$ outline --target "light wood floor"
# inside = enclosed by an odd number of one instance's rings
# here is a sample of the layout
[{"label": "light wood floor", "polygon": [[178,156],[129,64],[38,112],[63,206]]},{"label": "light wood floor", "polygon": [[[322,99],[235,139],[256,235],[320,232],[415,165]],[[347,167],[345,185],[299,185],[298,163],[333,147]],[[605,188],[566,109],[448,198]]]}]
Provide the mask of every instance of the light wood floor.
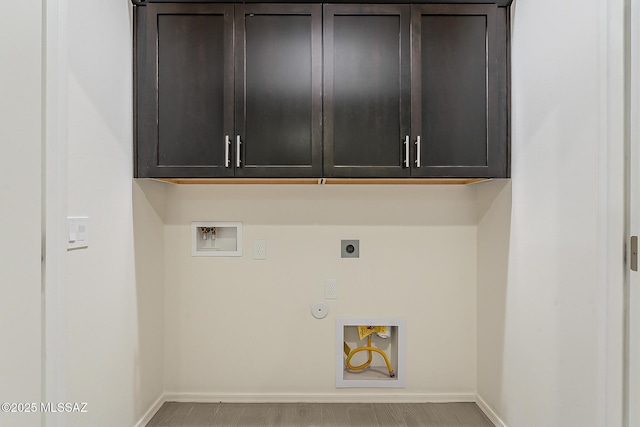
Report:
[{"label": "light wood floor", "polygon": [[244,404],[238,403],[187,403],[167,402],[158,411],[146,427],[207,427],[211,426],[240,427],[303,427],[307,426],[324,427],[482,427],[495,427],[475,403],[411,404],[365,404],[333,403],[329,404],[297,403]]}]

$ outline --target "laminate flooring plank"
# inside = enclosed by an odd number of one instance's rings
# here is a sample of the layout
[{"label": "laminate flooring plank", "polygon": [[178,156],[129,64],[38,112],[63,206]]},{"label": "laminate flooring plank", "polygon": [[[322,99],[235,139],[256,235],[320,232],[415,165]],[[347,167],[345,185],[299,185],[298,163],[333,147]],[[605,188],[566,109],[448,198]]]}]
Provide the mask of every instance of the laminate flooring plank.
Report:
[{"label": "laminate flooring plank", "polygon": [[252,404],[232,403],[189,403],[167,402],[158,410],[146,427],[372,427],[495,427],[475,403],[451,403],[437,404],[403,403],[383,404],[329,403],[325,404],[303,403]]},{"label": "laminate flooring plank", "polygon": [[445,405],[451,416],[457,416],[461,426],[468,427],[474,427],[478,426],[483,427],[493,427],[492,423],[478,407],[475,403],[450,403]]},{"label": "laminate flooring plank", "polygon": [[144,427],[155,427],[159,425],[158,422],[160,420],[164,417],[167,409],[166,408],[167,403],[164,403],[156,412],[152,417],[147,423]]},{"label": "laminate flooring plank", "polygon": [[427,417],[432,419],[433,427],[493,427],[493,424],[483,415],[478,407],[473,403],[447,403],[445,404],[432,404],[424,406]]},{"label": "laminate flooring plank", "polygon": [[167,417],[167,413],[169,410],[169,403],[167,402],[162,405],[161,406],[146,425],[146,427],[155,427],[160,425],[159,422]]},{"label": "laminate flooring plank", "polygon": [[349,419],[352,427],[375,427],[380,425],[374,412],[373,405],[357,405],[359,406],[352,407],[348,409]]},{"label": "laminate flooring plank", "polygon": [[432,406],[440,404],[426,403],[405,403],[400,405],[405,423],[407,427],[421,427],[425,426],[434,427],[440,426],[437,411],[437,409],[435,414]]},{"label": "laminate flooring plank", "polygon": [[181,422],[177,427],[208,427],[211,425],[211,421],[217,409],[219,404],[207,403],[190,403],[187,409],[188,409]]},{"label": "laminate flooring plank", "polygon": [[429,426],[438,427],[447,427],[456,425],[457,421],[452,420],[451,416],[446,409],[446,404],[428,404],[421,407],[424,412],[424,418],[429,421]]},{"label": "laminate flooring plank", "polygon": [[392,403],[394,404],[374,404],[373,407],[380,426],[397,427],[421,427],[426,425],[424,418],[424,413],[420,408],[420,404]]},{"label": "laminate flooring plank", "polygon": [[176,417],[180,417],[181,412],[185,411],[185,404],[178,402],[165,402],[152,418],[146,427],[170,427],[172,422]]},{"label": "laminate flooring plank", "polygon": [[275,403],[273,404],[260,403],[258,404],[243,405],[243,411],[238,421],[238,427],[242,426],[251,427],[279,427],[284,426],[283,420],[286,404]]},{"label": "laminate flooring plank", "polygon": [[322,416],[322,427],[351,427],[350,411],[360,408],[365,408],[372,410],[371,404],[334,403],[329,403],[325,404],[320,404]]},{"label": "laminate flooring plank", "polygon": [[215,414],[213,416],[211,420],[211,426],[220,427],[235,427],[239,426],[238,421],[240,418],[245,407],[250,405],[246,404],[228,403],[220,403]]},{"label": "laminate flooring plank", "polygon": [[323,416],[321,404],[299,403],[292,403],[290,404],[282,404],[283,421],[282,419],[282,427],[308,427],[323,426]]}]

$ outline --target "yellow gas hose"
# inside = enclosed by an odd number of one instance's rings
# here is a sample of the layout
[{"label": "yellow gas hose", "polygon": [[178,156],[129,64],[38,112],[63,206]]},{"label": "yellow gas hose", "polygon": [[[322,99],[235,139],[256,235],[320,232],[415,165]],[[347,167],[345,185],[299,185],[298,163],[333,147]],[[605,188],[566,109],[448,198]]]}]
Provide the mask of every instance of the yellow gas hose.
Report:
[{"label": "yellow gas hose", "polygon": [[[381,355],[384,359],[389,372],[390,377],[395,377],[395,374],[387,356],[383,351],[379,349],[372,346],[371,335],[368,335],[367,347],[362,347],[356,348],[352,350],[347,354],[346,363],[347,367],[351,370],[357,371],[363,369],[367,367],[371,364],[372,360],[372,352],[375,352]],[[368,351],[368,360],[364,363],[358,366],[352,366],[350,361],[353,356],[360,351]]]}]

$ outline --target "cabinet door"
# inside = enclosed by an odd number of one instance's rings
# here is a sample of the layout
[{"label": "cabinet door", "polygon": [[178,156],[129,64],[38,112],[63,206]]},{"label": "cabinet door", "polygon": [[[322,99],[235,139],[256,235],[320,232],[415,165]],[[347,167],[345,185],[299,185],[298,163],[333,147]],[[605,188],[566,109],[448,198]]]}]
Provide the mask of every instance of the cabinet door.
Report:
[{"label": "cabinet door", "polygon": [[412,151],[412,175],[438,177],[508,177],[506,71],[506,9],[488,5],[412,5]]},{"label": "cabinet door", "polygon": [[235,92],[235,150],[241,155],[236,158],[236,176],[265,177],[322,176],[322,102],[321,45],[322,24],[321,5],[246,4],[236,5],[235,14],[236,47],[235,52],[236,67]]},{"label": "cabinet door", "polygon": [[233,174],[232,155],[226,143],[226,136],[233,137],[233,57],[232,46],[233,6],[213,4],[169,4],[149,3],[146,7],[136,7],[136,70],[137,110],[136,149],[137,177],[198,177],[229,176]]},{"label": "cabinet door", "polygon": [[350,5],[326,4],[324,11],[324,175],[330,177],[401,177],[410,175],[408,152],[410,120],[410,7],[406,5]]}]

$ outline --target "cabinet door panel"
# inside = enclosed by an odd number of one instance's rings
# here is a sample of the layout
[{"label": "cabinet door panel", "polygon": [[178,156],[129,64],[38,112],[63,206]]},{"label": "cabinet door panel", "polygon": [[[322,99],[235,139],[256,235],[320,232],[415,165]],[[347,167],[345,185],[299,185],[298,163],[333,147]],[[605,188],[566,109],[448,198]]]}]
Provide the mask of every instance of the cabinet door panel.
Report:
[{"label": "cabinet door panel", "polygon": [[220,149],[221,143],[213,144],[214,139],[219,139],[224,133],[222,120],[213,119],[223,117],[224,97],[224,63],[219,60],[219,53],[224,51],[223,15],[158,15],[158,88],[159,132],[158,153],[160,166],[190,166],[224,165],[224,152]]},{"label": "cabinet door panel", "polygon": [[137,177],[178,177],[229,176],[233,174],[231,163],[226,161],[225,136],[230,134],[233,125],[232,118],[233,110],[229,104],[232,100],[232,7],[222,5],[164,4],[149,4],[146,8],[146,28],[143,42],[146,46],[141,52],[138,48],[137,83],[138,122],[137,133]]},{"label": "cabinet door panel", "polygon": [[321,146],[321,10],[319,5],[248,5],[236,7],[236,133],[241,136],[241,167],[236,169],[236,176],[320,176],[322,159]]},{"label": "cabinet door panel", "polygon": [[325,5],[325,37],[324,41],[325,63],[325,176],[408,176],[410,170],[405,167],[405,149],[404,142],[409,126],[409,10],[407,6],[339,5]]},{"label": "cabinet door panel", "polygon": [[421,78],[423,83],[422,122],[423,166],[487,166],[487,110],[486,31],[486,16],[422,16],[422,73]]},{"label": "cabinet door panel", "polygon": [[412,148],[417,151],[411,157],[420,156],[420,161],[413,164],[412,176],[497,177],[506,176],[506,134],[499,126],[506,128],[505,121],[499,117],[507,98],[499,88],[507,85],[502,71],[506,69],[505,46],[500,47],[497,43],[497,8],[493,5],[414,5],[412,11],[413,34],[412,77],[412,127],[413,141],[420,137],[420,153],[415,142]]}]

